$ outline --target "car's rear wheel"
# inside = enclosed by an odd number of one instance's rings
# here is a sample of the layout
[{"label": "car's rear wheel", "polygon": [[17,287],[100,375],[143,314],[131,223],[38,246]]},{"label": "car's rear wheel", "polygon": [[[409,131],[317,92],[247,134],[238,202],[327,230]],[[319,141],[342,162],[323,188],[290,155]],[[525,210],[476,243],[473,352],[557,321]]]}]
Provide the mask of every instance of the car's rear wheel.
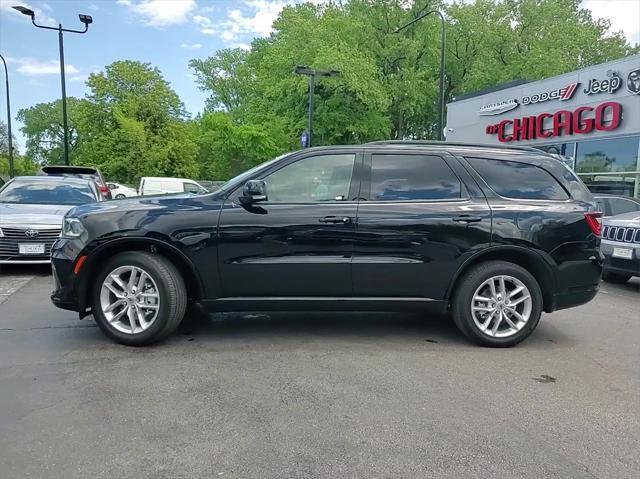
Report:
[{"label": "car's rear wheel", "polygon": [[92,311],[97,324],[105,334],[119,343],[135,346],[143,346],[162,340],[176,329],[182,320],[185,312],[187,297],[184,281],[176,267],[167,259],[158,255],[137,251],[118,254],[105,264],[98,276],[93,290],[92,303]]},{"label": "car's rear wheel", "polygon": [[626,283],[630,280],[631,276],[632,275],[621,274],[617,273],[605,272],[603,274],[603,280],[607,282],[618,284],[622,284]]},{"label": "car's rear wheel", "polygon": [[456,325],[469,339],[481,345],[496,347],[508,347],[519,343],[532,333],[540,320],[543,304],[541,290],[535,278],[523,268],[515,264],[502,261],[492,261],[479,264],[468,271],[457,286],[452,304],[453,318]]}]

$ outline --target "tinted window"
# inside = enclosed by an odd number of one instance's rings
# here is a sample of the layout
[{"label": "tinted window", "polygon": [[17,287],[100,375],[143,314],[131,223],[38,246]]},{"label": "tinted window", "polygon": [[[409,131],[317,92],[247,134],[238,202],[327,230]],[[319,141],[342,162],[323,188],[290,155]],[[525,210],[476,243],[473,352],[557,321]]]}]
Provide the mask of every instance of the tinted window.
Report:
[{"label": "tinted window", "polygon": [[555,178],[544,169],[527,163],[501,160],[473,158],[466,158],[472,166],[495,192],[504,197],[520,199],[564,200],[568,198],[567,192]]},{"label": "tinted window", "polygon": [[371,200],[426,200],[455,199],[461,197],[461,183],[450,168],[442,158],[433,156],[393,154],[372,155],[371,190]]},{"label": "tinted window", "polygon": [[0,202],[7,203],[40,204],[67,205],[77,205],[88,203],[96,202],[96,198],[91,188],[87,185],[73,185],[58,181],[54,182],[44,181],[35,181],[30,183],[23,181],[16,181],[6,186],[0,193]]},{"label": "tinted window", "polygon": [[611,215],[617,215],[629,212],[632,212],[640,210],[640,206],[636,203],[632,201],[626,199],[620,198],[608,198],[609,203],[611,208]]},{"label": "tinted window", "polygon": [[282,168],[264,178],[267,185],[267,194],[269,202],[295,203],[306,202],[346,200],[348,196],[355,160],[355,154],[337,154],[333,155],[322,155],[305,158]]}]

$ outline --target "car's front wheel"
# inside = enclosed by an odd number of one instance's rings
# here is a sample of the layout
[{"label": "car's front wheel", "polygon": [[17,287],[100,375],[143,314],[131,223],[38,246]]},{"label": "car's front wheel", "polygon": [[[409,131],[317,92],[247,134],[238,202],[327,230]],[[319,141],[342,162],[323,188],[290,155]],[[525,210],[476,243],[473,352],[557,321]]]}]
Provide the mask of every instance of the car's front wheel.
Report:
[{"label": "car's front wheel", "polygon": [[496,347],[507,347],[515,345],[531,334],[540,320],[543,304],[541,290],[535,278],[525,269],[515,264],[502,261],[492,261],[479,264],[468,271],[457,286],[452,304],[453,318],[456,325],[469,339],[481,345]]},{"label": "car's front wheel", "polygon": [[121,193],[115,196],[115,199],[122,199],[126,198],[126,195],[125,195]]},{"label": "car's front wheel", "polygon": [[167,259],[161,256],[145,252],[136,251],[120,253],[106,263],[96,279],[92,299],[92,311],[97,324],[106,335],[119,343],[134,346],[142,346],[151,344],[163,339],[174,331],[183,319],[187,301],[187,295],[184,281],[176,267]]}]

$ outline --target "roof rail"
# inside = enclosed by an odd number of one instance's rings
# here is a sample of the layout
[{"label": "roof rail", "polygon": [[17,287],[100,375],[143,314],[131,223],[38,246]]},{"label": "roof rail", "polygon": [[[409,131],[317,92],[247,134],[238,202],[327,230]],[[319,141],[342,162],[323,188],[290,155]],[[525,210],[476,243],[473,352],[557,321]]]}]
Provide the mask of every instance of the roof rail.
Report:
[{"label": "roof rail", "polygon": [[454,142],[427,140],[381,140],[365,143],[365,145],[382,145],[386,144],[391,145],[421,145],[430,146],[453,147],[477,147],[499,149],[513,149],[545,154],[547,153],[538,148],[526,146],[516,146],[498,145],[474,143]]}]

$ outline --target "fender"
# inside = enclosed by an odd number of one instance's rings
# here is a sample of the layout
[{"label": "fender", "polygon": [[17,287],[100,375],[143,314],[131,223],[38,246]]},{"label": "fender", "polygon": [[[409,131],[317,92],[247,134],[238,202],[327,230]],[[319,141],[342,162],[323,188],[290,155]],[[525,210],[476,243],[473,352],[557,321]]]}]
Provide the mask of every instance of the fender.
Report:
[{"label": "fender", "polygon": [[87,289],[86,285],[89,283],[86,279],[87,275],[92,272],[96,265],[96,261],[113,248],[117,248],[119,245],[128,243],[137,245],[135,247],[143,246],[156,247],[170,252],[171,255],[176,258],[182,263],[180,266],[185,266],[195,280],[196,293],[198,298],[202,298],[204,291],[201,278],[191,259],[181,250],[167,241],[155,237],[143,236],[129,236],[107,240],[92,249],[85,249],[84,253],[87,255],[87,259],[76,282],[76,295],[80,308],[80,315],[84,316],[87,306]]},{"label": "fender", "polygon": [[502,255],[512,253],[526,257],[541,267],[545,277],[545,282],[550,280],[550,284],[541,284],[541,289],[545,298],[545,303],[551,299],[545,292],[546,290],[555,291],[557,282],[557,265],[551,256],[547,253],[540,250],[511,245],[498,245],[489,247],[477,252],[468,258],[462,263],[449,283],[446,293],[445,300],[449,302],[453,293],[454,287],[465,270],[486,258],[489,259],[499,260]]}]

